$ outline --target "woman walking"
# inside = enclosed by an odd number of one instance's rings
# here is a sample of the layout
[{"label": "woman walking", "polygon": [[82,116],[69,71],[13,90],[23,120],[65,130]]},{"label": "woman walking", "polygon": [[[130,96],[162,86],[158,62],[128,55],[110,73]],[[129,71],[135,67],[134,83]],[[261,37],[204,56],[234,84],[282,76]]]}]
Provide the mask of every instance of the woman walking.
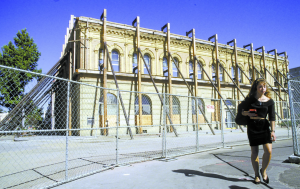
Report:
[{"label": "woman walking", "polygon": [[[276,141],[275,130],[275,113],[274,102],[271,98],[269,89],[267,87],[267,82],[263,79],[259,78],[254,81],[249,92],[249,93],[245,99],[247,105],[242,112],[242,116],[247,116],[247,132],[250,145],[251,149],[251,160],[255,175],[254,184],[260,184],[261,182],[260,173],[262,178],[265,183],[269,183],[269,178],[266,171],[272,156],[272,141]],[[259,170],[259,159],[258,155],[259,151],[259,145],[263,145],[264,153],[262,157],[262,166]],[[267,114],[269,120],[267,120]],[[271,124],[271,129],[269,128]]]}]

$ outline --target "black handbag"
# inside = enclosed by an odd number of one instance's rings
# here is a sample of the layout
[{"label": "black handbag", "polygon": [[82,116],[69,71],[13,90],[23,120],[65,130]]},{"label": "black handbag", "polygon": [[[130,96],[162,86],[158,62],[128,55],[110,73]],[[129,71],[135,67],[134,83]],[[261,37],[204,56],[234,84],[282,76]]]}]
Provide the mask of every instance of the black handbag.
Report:
[{"label": "black handbag", "polygon": [[242,113],[243,110],[248,110],[249,106],[247,105],[249,105],[246,101],[242,101],[238,106],[238,111],[235,119],[235,123],[239,125],[247,125],[248,120],[248,116],[243,116]]}]

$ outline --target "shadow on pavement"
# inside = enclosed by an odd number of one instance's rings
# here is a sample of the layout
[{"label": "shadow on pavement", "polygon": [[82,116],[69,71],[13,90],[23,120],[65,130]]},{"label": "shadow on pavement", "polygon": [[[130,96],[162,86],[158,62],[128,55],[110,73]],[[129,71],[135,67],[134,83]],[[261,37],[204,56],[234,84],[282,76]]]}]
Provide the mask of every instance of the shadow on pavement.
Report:
[{"label": "shadow on pavement", "polygon": [[210,173],[205,173],[200,171],[185,169],[180,169],[176,170],[172,170],[174,171],[172,172],[181,173],[185,174],[185,176],[192,177],[196,175],[198,176],[202,176],[207,177],[216,178],[229,181],[236,182],[253,182],[252,180],[242,179],[226,177],[221,175]]},{"label": "shadow on pavement", "polygon": [[[216,158],[222,161],[232,167],[240,171],[246,175],[244,176],[246,176],[250,177],[254,179],[252,176],[251,176],[245,171],[231,164],[231,163],[226,161],[218,156],[220,154],[213,154]],[[274,189],[265,183],[262,182],[260,183],[268,188],[272,189]],[[237,180],[240,180],[241,181],[240,179]],[[243,179],[242,182],[243,181],[244,181]],[[253,182],[252,180],[251,182]]]},{"label": "shadow on pavement", "polygon": [[237,185],[233,185],[228,187],[231,189],[251,189],[247,187],[235,186]]}]

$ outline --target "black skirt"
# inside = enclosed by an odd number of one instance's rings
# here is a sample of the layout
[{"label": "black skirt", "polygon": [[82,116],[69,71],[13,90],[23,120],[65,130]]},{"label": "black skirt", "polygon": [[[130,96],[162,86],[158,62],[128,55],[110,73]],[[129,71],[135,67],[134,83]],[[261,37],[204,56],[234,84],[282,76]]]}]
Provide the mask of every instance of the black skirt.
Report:
[{"label": "black skirt", "polygon": [[269,125],[270,127],[269,121],[265,119],[249,119],[247,126],[247,132],[250,145],[251,146],[256,146],[265,144],[270,143],[272,143],[270,130]]}]

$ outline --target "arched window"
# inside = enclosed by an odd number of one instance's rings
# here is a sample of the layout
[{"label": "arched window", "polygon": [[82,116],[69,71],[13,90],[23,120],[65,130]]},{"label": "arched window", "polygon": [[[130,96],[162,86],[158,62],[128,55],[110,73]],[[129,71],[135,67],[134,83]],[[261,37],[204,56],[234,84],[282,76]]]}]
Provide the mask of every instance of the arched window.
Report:
[{"label": "arched window", "polygon": [[163,59],[163,76],[168,76],[168,66],[167,59],[165,56]]},{"label": "arched window", "polygon": [[198,76],[197,74],[198,78],[199,79],[203,79],[202,70],[202,68],[198,62],[197,67],[197,72]]},{"label": "arched window", "polygon": [[192,80],[193,76],[193,65],[192,61],[189,61],[189,78],[191,78]]},{"label": "arched window", "polygon": [[[203,110],[203,113],[205,111],[204,107],[204,103],[202,99],[198,99],[198,108],[197,106],[198,114],[201,115]],[[193,97],[192,102],[192,114],[195,115],[196,113],[195,104],[196,106],[195,100]]]},{"label": "arched window", "polygon": [[[236,68],[232,66],[231,69],[231,75],[233,79],[237,79],[235,77],[235,70]],[[239,67],[238,70],[238,80],[241,84],[242,81],[241,76],[241,71]]]},{"label": "arched window", "polygon": [[137,54],[135,53],[133,54],[132,63],[133,69],[133,73],[138,73],[138,71],[137,66],[138,68],[137,61]]},{"label": "arched window", "polygon": [[112,52],[112,65],[115,72],[119,72],[120,71],[119,67],[120,69],[119,62],[119,55],[118,51],[114,50]]},{"label": "arched window", "polygon": [[[116,96],[110,93],[107,93],[107,115],[117,115],[118,108],[117,105],[117,100]],[[100,115],[103,115],[104,113],[104,106],[103,101],[104,103],[103,94],[100,98],[100,105],[99,109],[100,111]]]},{"label": "arched window", "polygon": [[177,64],[179,66],[178,62],[179,64],[179,62],[177,58],[174,58],[174,62],[172,62],[173,78],[174,77],[178,77],[178,72],[177,68],[175,64]]},{"label": "arched window", "polygon": [[[151,105],[151,99],[147,96],[146,95],[142,95],[142,115],[150,115],[152,114]],[[135,101],[135,115],[139,115],[139,103],[138,96],[136,96]]]},{"label": "arched window", "polygon": [[[150,56],[146,54],[145,56],[144,54],[144,58],[150,72],[151,72],[151,61]],[[144,67],[144,74],[149,74],[147,70],[145,64]]]},{"label": "arched window", "polygon": [[[212,66],[212,80],[215,81],[216,73],[216,69],[214,63]],[[219,80],[222,81],[223,81],[223,68],[222,70],[221,66],[219,66]]]}]

